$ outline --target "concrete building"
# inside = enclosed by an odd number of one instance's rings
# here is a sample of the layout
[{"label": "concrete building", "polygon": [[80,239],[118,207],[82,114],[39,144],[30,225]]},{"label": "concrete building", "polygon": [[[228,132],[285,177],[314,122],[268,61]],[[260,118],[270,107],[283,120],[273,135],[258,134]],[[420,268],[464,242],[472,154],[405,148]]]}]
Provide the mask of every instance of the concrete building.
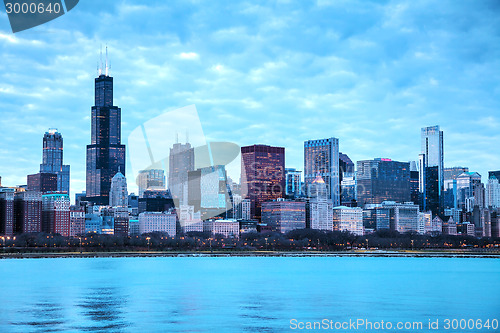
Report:
[{"label": "concrete building", "polygon": [[68,194],[62,193],[57,193],[55,194],[46,194],[42,195],[42,231],[49,233],[57,233],[67,237],[70,235],[70,199]]},{"label": "concrete building", "polygon": [[128,236],[129,234],[129,212],[128,207],[119,206],[115,206],[114,208],[113,206],[113,227],[114,235],[123,236]]},{"label": "concrete building", "polygon": [[125,176],[121,172],[117,172],[113,177],[111,181],[111,186],[109,194],[109,205],[112,207],[128,207],[128,199],[127,182]]},{"label": "concrete building", "polygon": [[426,228],[425,232],[428,234],[441,234],[442,232],[443,221],[439,216],[435,216],[432,220],[430,226],[426,226]]},{"label": "concrete building", "polygon": [[228,220],[228,219],[220,220],[207,220],[203,222],[203,231],[211,233],[213,235],[221,234],[226,238],[230,237],[239,238],[240,223],[233,219]]},{"label": "concrete building", "polygon": [[449,235],[457,235],[457,225],[452,216],[448,216],[443,220],[442,229],[442,234]]},{"label": "concrete building", "polygon": [[139,233],[141,234],[155,232],[166,232],[170,237],[174,237],[176,234],[176,226],[177,216],[175,213],[163,212],[144,212],[139,214]]},{"label": "concrete building", "polygon": [[70,206],[70,235],[71,237],[75,237],[81,235],[85,233],[85,211],[83,207],[77,206]]},{"label": "concrete building", "polygon": [[309,185],[308,192],[309,199],[306,204],[306,226],[312,229],[332,231],[334,230],[333,219],[333,204],[328,198],[328,194],[326,184],[320,175]]},{"label": "concrete building", "polygon": [[360,236],[364,234],[363,223],[363,210],[359,207],[353,207],[339,206],[333,208],[333,226],[334,230],[343,231],[347,231]]},{"label": "concrete building", "polygon": [[19,233],[40,232],[42,224],[42,193],[33,191],[22,191],[15,193],[14,202],[14,213],[15,215],[14,220],[14,232]]}]

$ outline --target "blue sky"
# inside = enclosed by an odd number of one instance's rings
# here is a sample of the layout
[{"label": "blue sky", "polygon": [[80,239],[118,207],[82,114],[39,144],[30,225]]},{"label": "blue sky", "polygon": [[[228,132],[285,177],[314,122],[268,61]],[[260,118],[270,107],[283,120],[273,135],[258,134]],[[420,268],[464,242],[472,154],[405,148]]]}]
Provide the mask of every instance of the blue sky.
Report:
[{"label": "blue sky", "polygon": [[115,86],[115,104],[122,108],[122,142],[139,125],[164,112],[195,103],[208,141],[228,141],[243,145],[258,143],[285,146],[287,166],[303,170],[303,141],[334,136],[340,138],[340,149],[354,160],[385,157],[403,161],[417,160],[420,149],[420,127],[440,124],[445,133],[445,166],[467,166],[485,176],[488,170],[500,169],[500,6],[499,1],[307,1],[241,2],[85,0],[67,14],[44,25],[12,35],[5,12],[0,13],[0,123],[3,136],[0,145],[0,175],[5,186],[25,184],[27,174],[38,172],[43,134],[49,127],[58,128],[65,140],[65,163],[71,164],[71,194],[85,189],[85,145],[90,142],[90,108],[93,103],[93,83],[101,45],[108,45]]}]

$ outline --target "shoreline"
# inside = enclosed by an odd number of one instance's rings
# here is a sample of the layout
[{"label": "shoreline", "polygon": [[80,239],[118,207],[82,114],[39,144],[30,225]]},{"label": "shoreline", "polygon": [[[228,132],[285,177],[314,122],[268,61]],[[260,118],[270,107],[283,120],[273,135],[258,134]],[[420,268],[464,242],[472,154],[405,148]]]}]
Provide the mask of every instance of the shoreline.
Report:
[{"label": "shoreline", "polygon": [[31,259],[64,258],[143,258],[174,257],[375,257],[379,258],[384,257],[417,258],[491,258],[500,259],[500,252],[496,251],[489,252],[485,252],[461,250],[452,251],[448,250],[429,250],[425,251],[409,250],[395,250],[391,251],[373,250],[357,250],[355,251],[321,252],[319,251],[295,252],[275,251],[232,252],[226,251],[194,251],[188,252],[164,251],[143,251],[101,252],[67,252],[53,253],[49,252],[39,253],[0,253],[0,259]]}]

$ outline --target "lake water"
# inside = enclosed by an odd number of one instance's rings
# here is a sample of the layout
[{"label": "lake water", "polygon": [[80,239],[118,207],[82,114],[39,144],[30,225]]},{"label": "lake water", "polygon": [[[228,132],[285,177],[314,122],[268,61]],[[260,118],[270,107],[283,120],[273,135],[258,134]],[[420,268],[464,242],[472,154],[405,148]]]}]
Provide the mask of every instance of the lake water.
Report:
[{"label": "lake water", "polygon": [[[315,257],[286,258],[280,257],[181,257],[159,258],[102,258],[98,259],[78,258],[0,260],[0,332],[47,332],[51,331],[130,332],[293,332],[306,330],[292,329],[290,320],[296,319],[295,324],[326,319],[341,322],[360,319],[376,322],[393,322],[422,321],[424,330],[401,330],[405,332],[427,332],[428,320],[439,320],[439,332],[450,332],[463,330],[443,330],[444,319],[500,319],[500,259],[411,258]],[[500,331],[491,328],[471,331],[490,332]],[[373,332],[364,326],[358,332]]]}]

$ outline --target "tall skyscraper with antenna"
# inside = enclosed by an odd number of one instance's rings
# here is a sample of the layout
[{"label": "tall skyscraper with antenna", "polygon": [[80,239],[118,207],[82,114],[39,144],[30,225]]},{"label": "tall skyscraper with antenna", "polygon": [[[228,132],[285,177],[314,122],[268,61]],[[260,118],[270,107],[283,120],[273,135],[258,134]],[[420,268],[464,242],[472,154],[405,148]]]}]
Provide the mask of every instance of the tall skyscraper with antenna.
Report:
[{"label": "tall skyscraper with antenna", "polygon": [[125,145],[121,144],[121,109],[113,104],[113,77],[109,76],[109,69],[106,50],[106,56],[105,71],[99,70],[99,75],[95,80],[95,104],[91,109],[91,144],[87,146],[86,173],[86,195],[88,200],[96,204],[105,205],[109,204],[109,193],[113,176],[118,172],[125,174]]}]

